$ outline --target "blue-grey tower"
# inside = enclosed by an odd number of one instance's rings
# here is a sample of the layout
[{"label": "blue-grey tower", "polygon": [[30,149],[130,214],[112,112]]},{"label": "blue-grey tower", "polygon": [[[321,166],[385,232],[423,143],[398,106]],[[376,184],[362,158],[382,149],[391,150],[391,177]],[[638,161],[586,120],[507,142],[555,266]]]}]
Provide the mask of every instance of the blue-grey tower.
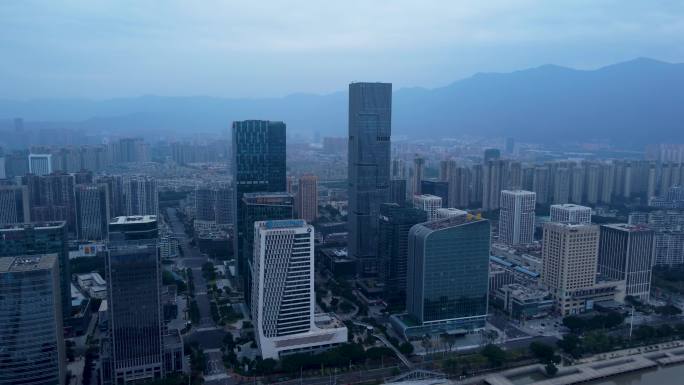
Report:
[{"label": "blue-grey tower", "polygon": [[252,226],[245,228],[241,227],[242,207],[242,198],[245,193],[262,192],[286,192],[286,126],[284,122],[259,120],[233,121],[232,130],[232,142],[234,190],[235,195],[233,200],[234,208],[234,257],[237,262],[237,272],[242,279],[247,272],[246,256],[241,253],[245,241],[253,242],[254,230]]},{"label": "blue-grey tower", "polygon": [[348,249],[349,255],[358,261],[358,276],[372,276],[378,273],[377,253],[378,235],[378,217],[381,203],[389,202],[390,166],[390,154],[392,87],[391,83],[351,83],[349,87],[349,125],[348,170],[349,208],[348,222],[349,236]]}]

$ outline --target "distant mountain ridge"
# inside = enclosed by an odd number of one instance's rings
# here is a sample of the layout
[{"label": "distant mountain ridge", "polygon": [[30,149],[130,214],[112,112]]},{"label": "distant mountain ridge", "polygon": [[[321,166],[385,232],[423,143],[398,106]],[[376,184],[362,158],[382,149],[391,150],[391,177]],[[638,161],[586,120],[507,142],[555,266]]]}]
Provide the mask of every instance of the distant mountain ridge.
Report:
[{"label": "distant mountain ridge", "polygon": [[[549,65],[508,73],[480,73],[443,87],[433,89],[409,88],[395,90],[393,97],[393,134],[416,138],[435,137],[452,137],[464,134],[491,136],[507,136],[540,142],[579,141],[594,139],[629,145],[660,142],[684,142],[684,64],[674,64],[641,58],[592,70],[577,70],[553,65]],[[0,100],[0,128],[8,126],[13,117],[23,117],[30,128],[31,124],[127,132],[150,130],[158,132],[167,130],[188,133],[226,130],[233,120],[254,119],[284,120],[288,125],[288,130],[297,133],[345,136],[347,128],[347,95],[345,91],[326,95],[296,94],[280,98],[238,99],[199,96],[195,97],[171,97],[147,96],[96,101],[90,100],[59,100],[43,99],[24,101]]]}]

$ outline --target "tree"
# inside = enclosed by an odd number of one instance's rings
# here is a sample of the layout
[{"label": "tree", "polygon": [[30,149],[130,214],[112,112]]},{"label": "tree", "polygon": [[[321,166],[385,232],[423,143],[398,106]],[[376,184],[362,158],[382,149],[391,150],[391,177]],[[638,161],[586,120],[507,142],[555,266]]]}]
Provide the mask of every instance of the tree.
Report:
[{"label": "tree", "polygon": [[440,338],[446,346],[447,348],[447,352],[451,352],[453,348],[456,343],[458,337],[456,335],[447,333],[440,334]]},{"label": "tree", "polygon": [[413,345],[412,344],[408,342],[403,342],[398,348],[398,349],[402,354],[409,355],[413,353],[414,349]]},{"label": "tree", "polygon": [[678,315],[682,313],[681,309],[671,304],[667,304],[669,305],[659,306],[655,308],[655,313],[665,316],[674,316]]},{"label": "tree", "polygon": [[546,374],[548,377],[552,377],[556,375],[558,371],[558,369],[554,363],[550,361],[546,364],[545,368]]},{"label": "tree", "polygon": [[277,366],[277,361],[271,358],[265,359],[257,359],[255,369],[257,373],[261,375],[270,374],[274,372]]},{"label": "tree", "polygon": [[533,342],[529,345],[529,349],[532,354],[542,362],[547,362],[553,359],[555,352],[554,348],[552,346],[539,342]]},{"label": "tree", "polygon": [[562,349],[565,353],[569,354],[574,357],[579,357],[580,353],[579,349],[581,341],[577,335],[573,334],[566,334],[561,340],[557,342],[558,347]]},{"label": "tree", "polygon": [[483,349],[480,354],[485,357],[489,361],[491,365],[496,366],[501,366],[506,360],[506,352],[497,346],[492,344],[487,344]]}]

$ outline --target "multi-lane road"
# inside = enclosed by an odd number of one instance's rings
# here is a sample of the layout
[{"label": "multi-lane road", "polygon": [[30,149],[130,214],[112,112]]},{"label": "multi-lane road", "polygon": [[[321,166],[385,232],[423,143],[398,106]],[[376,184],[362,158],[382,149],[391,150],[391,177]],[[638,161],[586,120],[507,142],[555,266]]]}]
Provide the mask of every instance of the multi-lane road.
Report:
[{"label": "multi-lane road", "polygon": [[207,257],[202,255],[197,248],[190,245],[188,237],[185,233],[183,223],[178,219],[175,208],[168,208],[167,212],[171,228],[178,240],[183,253],[177,263],[177,267],[182,269],[191,268],[195,290],[195,300],[198,306],[200,315],[200,322],[192,327],[191,331],[183,337],[185,342],[197,342],[207,356],[207,366],[204,373],[205,385],[232,385],[236,383],[224,366],[220,349],[225,331],[214,323],[210,311],[210,301],[206,291],[206,283],[201,270],[203,264],[209,261]]}]

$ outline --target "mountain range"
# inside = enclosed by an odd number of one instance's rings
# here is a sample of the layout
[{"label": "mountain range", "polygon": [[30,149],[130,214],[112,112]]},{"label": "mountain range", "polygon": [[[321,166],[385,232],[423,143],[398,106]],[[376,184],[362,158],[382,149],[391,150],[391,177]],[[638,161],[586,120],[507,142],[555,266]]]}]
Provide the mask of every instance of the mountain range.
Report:
[{"label": "mountain range", "polygon": [[[439,88],[404,88],[393,92],[393,134],[416,139],[454,137],[466,134],[482,136],[513,137],[519,140],[553,142],[600,140],[622,145],[639,146],[647,143],[684,141],[684,65],[641,58],[592,70],[579,70],[549,65],[508,73],[481,73]],[[325,95],[295,94],[280,98],[243,99],[210,97],[178,97],[148,96],[103,100],[57,99],[40,99],[23,101],[0,100],[0,129],[9,127],[14,116],[24,118],[26,127],[67,127],[124,134],[145,132],[173,132],[183,134],[226,130],[232,120],[255,119],[284,120],[290,132],[310,135],[316,132],[323,136],[345,136],[347,128],[347,95],[345,91]]]}]

